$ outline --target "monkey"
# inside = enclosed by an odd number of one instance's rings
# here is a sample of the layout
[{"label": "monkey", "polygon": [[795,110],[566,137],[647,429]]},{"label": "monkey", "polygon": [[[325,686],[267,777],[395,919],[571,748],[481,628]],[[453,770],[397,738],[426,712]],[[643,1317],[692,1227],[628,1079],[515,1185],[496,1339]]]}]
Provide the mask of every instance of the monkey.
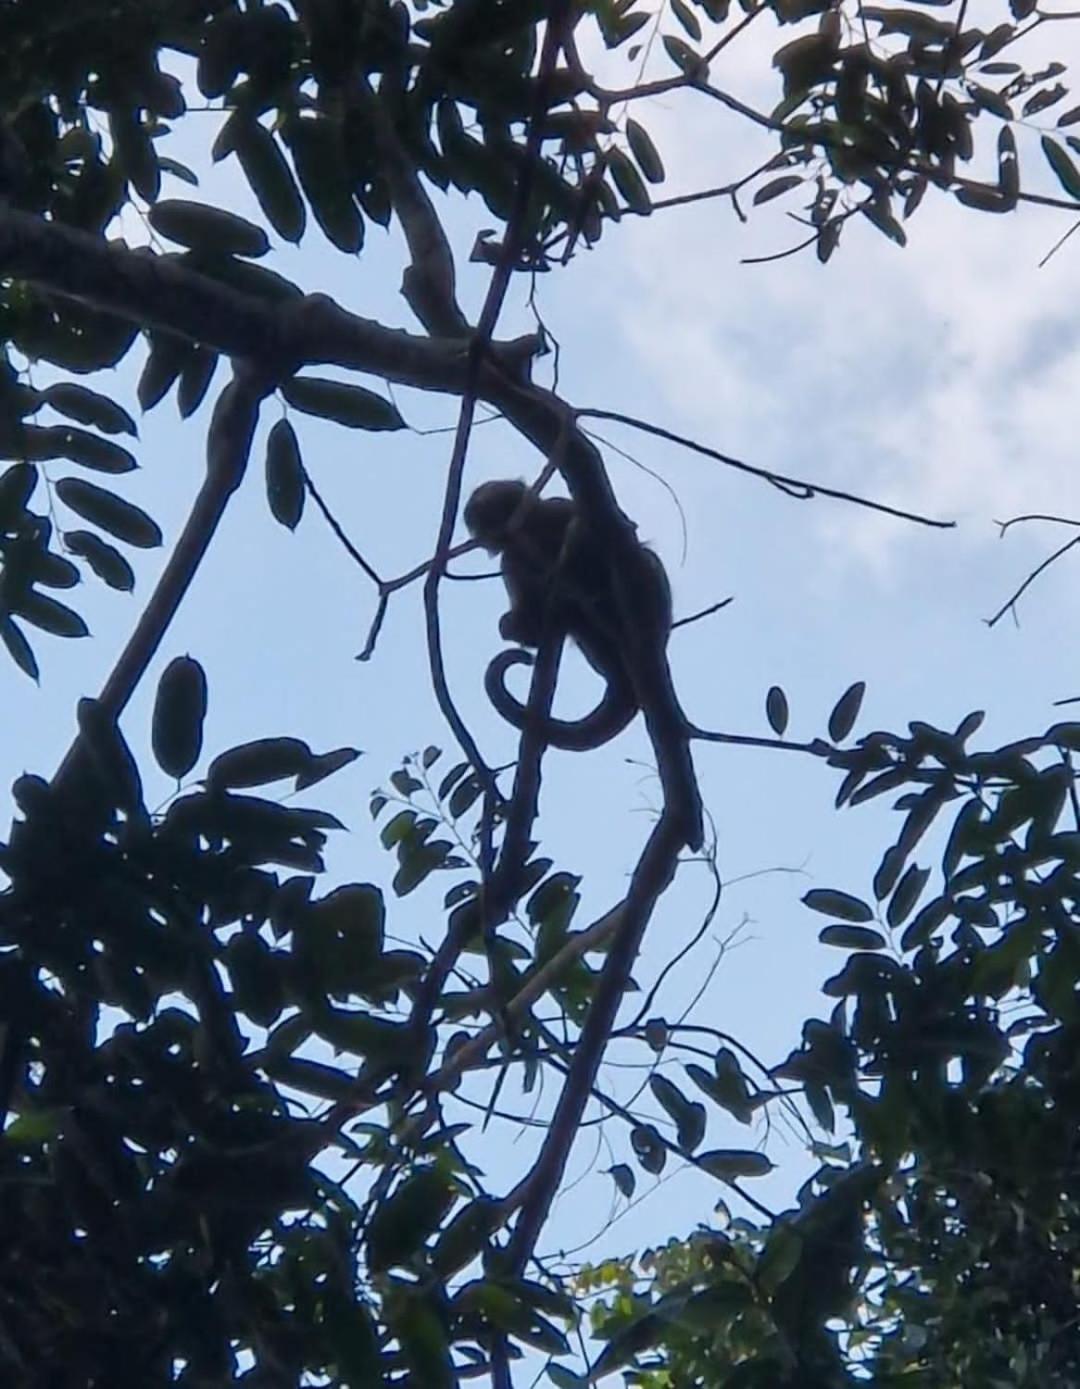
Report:
[{"label": "monkey", "polygon": [[[664,648],[672,625],[672,599],[667,575],[660,558],[640,542],[634,548],[632,565],[621,566],[617,589],[606,551],[590,533],[576,503],[569,498],[537,498],[520,479],[486,482],[475,489],[466,505],[463,518],[471,534],[491,554],[501,555],[501,571],[510,605],[498,623],[501,636],[524,647],[539,648],[543,640],[570,637],[606,684],[604,696],[592,711],[579,720],[548,719],[541,733],[547,745],[574,751],[592,750],[614,737],[632,721],[640,705],[629,654],[642,641]],[[516,664],[532,664],[533,656],[520,649],[496,654],[486,670],[485,689],[496,711],[518,730],[524,728],[528,710],[505,687],[505,673]],[[627,642],[622,614],[629,609],[639,629],[633,641]]]}]

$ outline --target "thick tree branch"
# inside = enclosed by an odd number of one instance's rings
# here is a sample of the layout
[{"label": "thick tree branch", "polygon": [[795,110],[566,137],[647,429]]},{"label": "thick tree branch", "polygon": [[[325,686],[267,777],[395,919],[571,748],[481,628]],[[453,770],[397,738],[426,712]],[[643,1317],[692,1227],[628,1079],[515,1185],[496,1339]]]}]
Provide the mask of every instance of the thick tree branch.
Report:
[{"label": "thick tree branch", "polygon": [[[321,294],[274,303],[235,290],[164,256],[139,251],[0,205],[0,273],[119,316],[142,327],[156,327],[199,342],[225,355],[268,365],[330,364],[374,374],[394,383],[455,394],[464,392],[468,370],[468,343],[465,339],[431,338],[391,328],[349,312]],[[487,353],[520,376],[520,362],[540,349],[535,334],[508,343],[491,343]]]}]

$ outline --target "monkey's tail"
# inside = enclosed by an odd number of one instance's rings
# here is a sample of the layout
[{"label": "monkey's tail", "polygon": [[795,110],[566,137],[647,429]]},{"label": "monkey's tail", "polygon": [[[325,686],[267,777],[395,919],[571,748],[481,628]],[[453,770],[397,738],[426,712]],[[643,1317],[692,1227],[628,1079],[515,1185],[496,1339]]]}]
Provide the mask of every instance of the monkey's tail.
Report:
[{"label": "monkey's tail", "polygon": [[[627,727],[637,713],[637,705],[631,689],[610,681],[601,700],[592,712],[578,720],[548,719],[542,736],[549,746],[572,751],[589,751],[608,741]],[[517,730],[524,729],[528,708],[519,702],[505,686],[505,673],[515,665],[533,665],[534,656],[518,647],[500,652],[490,661],[485,674],[485,690],[496,711]]]}]

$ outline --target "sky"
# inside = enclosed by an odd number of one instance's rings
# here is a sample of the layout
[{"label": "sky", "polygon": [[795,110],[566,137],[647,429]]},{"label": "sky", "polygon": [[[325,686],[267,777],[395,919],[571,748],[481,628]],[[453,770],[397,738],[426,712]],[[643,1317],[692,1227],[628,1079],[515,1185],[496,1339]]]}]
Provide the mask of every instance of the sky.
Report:
[{"label": "sky", "polygon": [[[725,609],[674,633],[669,654],[682,701],[695,723],[766,737],[765,692],[777,683],[791,702],[790,738],[822,736],[832,704],[855,679],[869,687],[857,734],[921,719],[951,729],[972,709],[984,709],[983,747],[1041,730],[1060,716],[1052,702],[1078,693],[1076,555],[1064,558],[992,629],[985,621],[1067,533],[1049,523],[1014,526],[1002,539],[999,522],[1025,512],[1080,516],[1074,413],[1080,357],[1080,237],[1039,265],[1070,224],[1066,213],[1034,207],[993,218],[929,192],[901,250],[864,222],[852,222],[828,266],[807,253],[752,266],[744,259],[786,250],[804,235],[788,200],[753,209],[744,225],[721,199],[625,221],[536,287],[544,322],[558,343],[559,388],[570,402],[636,415],[753,464],[957,524],[938,531],[823,497],[807,502],[643,433],[604,422],[605,457],[620,502],[669,567],[679,616],[731,598]],[[380,848],[366,801],[408,753],[436,743],[457,759],[429,688],[418,589],[395,595],[373,661],[357,663],[374,607],[373,589],[309,504],[296,535],[271,520],[264,495],[262,439],[282,408],[268,405],[245,484],[122,727],[138,753],[147,753],[154,684],[169,658],[189,652],[205,665],[211,687],[206,756],[253,737],[292,733],[321,750],[349,743],[365,755],[306,800],[339,813],[351,830],[330,845],[328,881],[371,880],[388,887],[395,861]],[[693,1019],[731,1033],[771,1065],[797,1044],[802,1019],[831,1009],[819,988],[845,957],[815,940],[823,921],[799,903],[810,887],[837,887],[863,895],[899,821],[886,804],[834,811],[839,774],[794,753],[699,745],[695,757],[715,837],[723,897],[702,941],[665,981],[654,1011],[674,1020],[705,982]],[[140,421],[140,471],[115,486],[163,524],[165,550],[135,557],[136,595],[116,595],[90,580],[74,595],[93,632],[84,642],[37,638],[41,687],[6,667],[0,774],[52,773],[73,733],[75,699],[100,687],[152,586],[201,481],[208,406],[180,424],[172,396]],[[453,400],[395,391],[411,430],[371,436],[292,414],[309,471],[350,538],[381,574],[402,573],[431,554],[452,435]],[[584,874],[581,925],[620,898],[658,800],[647,740],[638,726],[598,753],[551,755],[544,783],[543,846],[560,867]],[[673,1173],[607,1231],[612,1184],[595,1170],[629,1158],[625,1132],[594,1129],[578,1144],[545,1247],[581,1247],[588,1258],[694,1228],[720,1191],[688,1172]],[[724,183],[748,170],[772,148],[737,117],[696,98],[654,101],[643,115],[669,169],[665,195]],[[397,289],[402,261],[395,234],[370,225],[363,255],[349,261],[311,232],[302,251],[276,246],[269,264],[359,313],[413,327]],[[510,760],[514,741],[483,699],[482,670],[498,646],[499,583],[443,585],[448,670],[454,697],[491,761]],[[687,862],[653,919],[637,976],[643,988],[702,925],[714,886],[706,866]],[[466,480],[533,475],[541,461],[499,421],[476,428]],[[762,108],[777,99],[766,30],[729,50],[713,76]],[[475,231],[491,222],[478,200],[439,202],[460,255],[462,302],[474,317],[487,281],[466,259]],[[392,934],[436,943],[443,925],[440,880],[389,908]],[[538,1131],[492,1127],[481,1150],[494,1189],[519,1172]],[[759,1199],[783,1206],[806,1167],[795,1139],[781,1128],[768,1141],[778,1171],[752,1188]],[[254,211],[233,163],[206,170],[199,195],[168,179],[165,192]],[[167,151],[203,169],[218,117],[200,111],[181,124]],[[1020,133],[1021,179],[1034,191],[1056,194],[1033,127]],[[624,1098],[645,1082],[652,1057],[642,1048],[620,1052],[608,1082]],[[766,1134],[718,1117],[706,1146],[754,1147]],[[499,330],[507,338],[532,327],[524,282],[514,284]],[[133,410],[138,355],[97,382]],[[571,660],[560,708],[585,709],[596,691]],[[1064,26],[1050,26],[1032,62],[1077,46]],[[975,172],[989,173],[998,124],[983,116]],[[975,0],[968,19],[990,30],[1005,8]],[[150,803],[171,792],[145,758]],[[133,245],[147,239],[141,220],[129,214],[121,230]],[[517,1113],[533,1104],[507,1087],[502,1100]],[[537,363],[537,379],[550,385],[554,355]]]}]

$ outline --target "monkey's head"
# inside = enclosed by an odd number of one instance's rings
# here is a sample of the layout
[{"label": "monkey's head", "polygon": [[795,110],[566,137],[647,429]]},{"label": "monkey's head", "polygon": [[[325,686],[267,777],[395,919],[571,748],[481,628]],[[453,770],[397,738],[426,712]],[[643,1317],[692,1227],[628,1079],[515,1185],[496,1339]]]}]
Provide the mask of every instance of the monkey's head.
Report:
[{"label": "monkey's head", "polygon": [[474,538],[492,554],[503,550],[510,522],[517,511],[527,490],[525,483],[519,480],[497,480],[483,483],[474,490],[464,508],[465,524]]}]

